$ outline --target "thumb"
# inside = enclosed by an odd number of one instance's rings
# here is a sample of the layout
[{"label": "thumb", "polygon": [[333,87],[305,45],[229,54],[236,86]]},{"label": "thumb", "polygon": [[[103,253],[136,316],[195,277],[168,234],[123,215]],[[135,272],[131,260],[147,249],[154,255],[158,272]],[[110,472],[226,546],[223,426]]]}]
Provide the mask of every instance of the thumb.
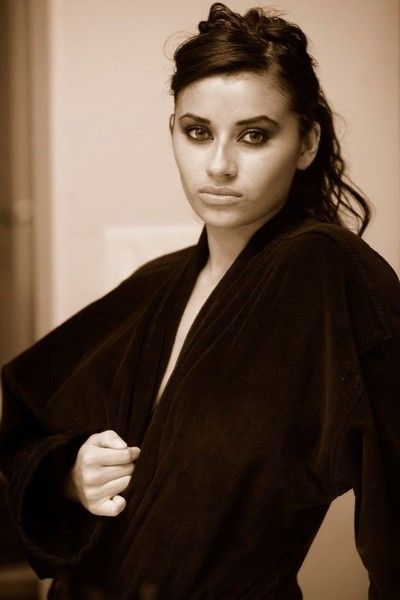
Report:
[{"label": "thumb", "polygon": [[111,517],[116,516],[123,511],[126,505],[126,501],[121,495],[117,495],[113,497],[104,501],[101,506],[99,512],[100,516],[109,516]]},{"label": "thumb", "polygon": [[111,430],[107,430],[93,436],[91,437],[96,438],[91,442],[95,445],[104,448],[119,449],[123,449],[127,447],[126,443],[115,431]]}]

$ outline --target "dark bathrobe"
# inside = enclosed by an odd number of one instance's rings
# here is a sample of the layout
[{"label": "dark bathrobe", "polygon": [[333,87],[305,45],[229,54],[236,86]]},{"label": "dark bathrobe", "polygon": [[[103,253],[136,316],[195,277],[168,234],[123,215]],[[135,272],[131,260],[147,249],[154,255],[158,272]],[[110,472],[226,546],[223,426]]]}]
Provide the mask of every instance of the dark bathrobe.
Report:
[{"label": "dark bathrobe", "polygon": [[[40,577],[57,577],[53,598],[193,600],[207,599],[292,600],[302,597],[295,577],[332,500],[352,488],[356,497],[355,532],[358,551],[371,577],[370,599],[400,600],[400,285],[391,267],[364,242],[347,230],[303,217],[286,207],[254,235],[203,306],[188,335],[177,364],[154,414],[151,409],[170,353],[178,323],[197,276],[207,258],[207,238],[204,231],[198,245],[154,260],[141,268],[110,293],[77,314],[6,366],[3,372],[4,410],[1,434],[1,465],[9,481],[9,505],[28,558]],[[141,453],[127,491],[127,508],[116,518],[96,517],[62,497],[62,483],[82,443],[90,434],[112,428],[130,445],[141,446]]]}]

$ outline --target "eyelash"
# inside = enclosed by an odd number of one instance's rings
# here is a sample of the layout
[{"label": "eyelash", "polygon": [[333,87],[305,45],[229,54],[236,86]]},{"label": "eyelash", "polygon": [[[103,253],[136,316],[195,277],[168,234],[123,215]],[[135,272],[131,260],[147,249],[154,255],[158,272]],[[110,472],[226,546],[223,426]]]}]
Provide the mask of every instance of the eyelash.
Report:
[{"label": "eyelash", "polygon": [[[268,139],[267,132],[261,129],[252,128],[252,129],[247,130],[237,139],[240,141],[244,141],[244,143],[250,146],[256,146],[264,144]],[[212,138],[207,129],[199,126],[190,126],[184,129],[185,135],[192,141],[196,143],[202,143],[207,141]],[[243,140],[245,136],[252,133],[256,133],[262,136],[262,140],[257,142],[252,142]],[[203,138],[197,138],[190,134],[195,131],[199,132],[204,132],[208,133],[209,137]]]}]

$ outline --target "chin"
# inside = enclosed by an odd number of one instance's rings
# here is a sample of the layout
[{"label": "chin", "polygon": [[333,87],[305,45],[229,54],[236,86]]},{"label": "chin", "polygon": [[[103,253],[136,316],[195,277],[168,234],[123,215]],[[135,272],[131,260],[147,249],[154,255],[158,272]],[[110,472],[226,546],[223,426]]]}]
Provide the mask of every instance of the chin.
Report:
[{"label": "chin", "polygon": [[231,228],[240,227],[247,220],[243,218],[243,215],[238,215],[236,211],[224,209],[210,209],[210,208],[198,210],[194,209],[199,218],[203,221],[205,225],[221,228]]},{"label": "chin", "polygon": [[223,230],[230,231],[250,228],[256,230],[271,217],[266,216],[258,216],[253,218],[249,215],[245,216],[243,215],[221,214],[212,214],[203,212],[197,212],[197,214],[207,227]]},{"label": "chin", "polygon": [[230,230],[244,228],[254,228],[254,231],[260,227],[269,220],[282,208],[282,203],[272,208],[267,212],[262,212],[253,214],[239,209],[235,206],[214,208],[210,207],[200,206],[192,204],[192,208],[205,225],[210,227]]}]

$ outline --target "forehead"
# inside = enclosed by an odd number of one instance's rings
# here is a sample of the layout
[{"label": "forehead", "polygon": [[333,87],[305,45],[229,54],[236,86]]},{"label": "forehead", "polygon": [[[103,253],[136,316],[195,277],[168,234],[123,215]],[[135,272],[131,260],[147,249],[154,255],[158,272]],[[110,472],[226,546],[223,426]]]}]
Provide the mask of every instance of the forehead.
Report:
[{"label": "forehead", "polygon": [[196,81],[182,89],[176,100],[176,112],[178,116],[188,112],[213,120],[223,117],[233,121],[249,118],[255,115],[265,114],[275,120],[280,120],[291,112],[287,94],[277,85],[276,77],[267,72],[258,73],[248,72],[242,72],[233,74],[213,75]]}]

